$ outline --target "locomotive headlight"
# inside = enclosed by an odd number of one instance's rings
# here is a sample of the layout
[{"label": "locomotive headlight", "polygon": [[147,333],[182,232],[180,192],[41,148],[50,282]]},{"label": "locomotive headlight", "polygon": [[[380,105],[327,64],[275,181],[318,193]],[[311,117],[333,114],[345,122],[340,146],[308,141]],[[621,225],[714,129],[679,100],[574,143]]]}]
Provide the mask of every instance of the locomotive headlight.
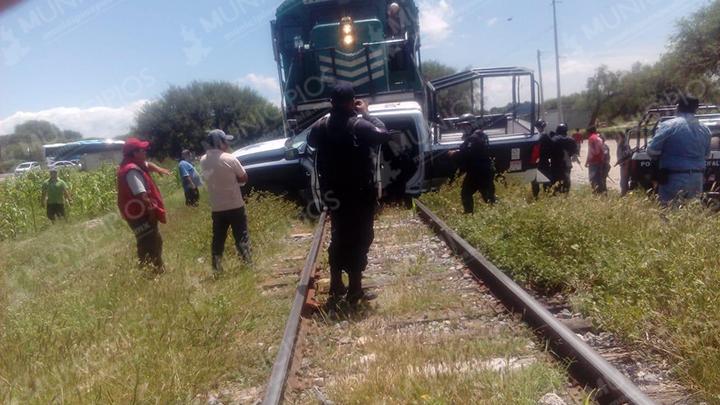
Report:
[{"label": "locomotive headlight", "polygon": [[340,22],[340,41],[342,46],[348,48],[354,45],[355,41],[355,34],[354,23],[350,17],[343,17]]}]

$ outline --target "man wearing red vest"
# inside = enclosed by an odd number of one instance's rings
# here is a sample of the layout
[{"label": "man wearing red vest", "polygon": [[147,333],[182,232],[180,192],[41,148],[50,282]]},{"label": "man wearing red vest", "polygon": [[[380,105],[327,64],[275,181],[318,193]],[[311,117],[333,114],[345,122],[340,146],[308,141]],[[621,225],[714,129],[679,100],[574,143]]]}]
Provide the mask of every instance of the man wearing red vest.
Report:
[{"label": "man wearing red vest", "polygon": [[166,213],[161,193],[150,175],[151,171],[167,175],[167,171],[147,162],[147,149],[150,143],[134,138],[128,138],[123,148],[124,157],[117,171],[118,205],[121,215],[125,219],[135,235],[137,243],[137,252],[141,265],[151,265],[158,272],[162,272],[164,268],[162,257],[162,248],[163,242],[159,231],[158,222],[166,223]]},{"label": "man wearing red vest", "polygon": [[589,180],[593,191],[597,194],[602,194],[607,192],[607,187],[606,183],[607,173],[605,169],[606,165],[604,147],[604,140],[602,139],[597,131],[596,127],[591,127],[587,130],[590,134],[588,138],[588,152],[585,166],[589,169]]}]

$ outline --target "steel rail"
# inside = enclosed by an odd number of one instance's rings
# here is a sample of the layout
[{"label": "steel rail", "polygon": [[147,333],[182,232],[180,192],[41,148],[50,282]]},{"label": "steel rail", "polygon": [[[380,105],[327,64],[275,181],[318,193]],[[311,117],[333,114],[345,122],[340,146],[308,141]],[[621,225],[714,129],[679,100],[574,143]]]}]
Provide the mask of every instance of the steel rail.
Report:
[{"label": "steel rail", "polygon": [[521,314],[524,321],[534,328],[543,338],[547,340],[555,355],[569,362],[569,369],[574,378],[581,383],[597,389],[595,393],[597,401],[603,404],[615,404],[630,403],[639,405],[654,404],[649,398],[623,374],[610,364],[598,353],[576,336],[570,329],[555,318],[548,310],[461,237],[419,200],[415,200],[415,205],[418,209],[421,217],[442,237],[451,249],[463,259],[477,277],[482,280],[509,310]]},{"label": "steel rail", "polygon": [[310,250],[305,262],[296,291],[289,317],[285,329],[281,345],[272,369],[271,375],[267,385],[262,403],[264,405],[276,405],[282,403],[287,380],[289,375],[298,335],[302,313],[310,287],[311,277],[315,269],[317,258],[321,248],[327,219],[327,213],[323,212],[316,227]]}]

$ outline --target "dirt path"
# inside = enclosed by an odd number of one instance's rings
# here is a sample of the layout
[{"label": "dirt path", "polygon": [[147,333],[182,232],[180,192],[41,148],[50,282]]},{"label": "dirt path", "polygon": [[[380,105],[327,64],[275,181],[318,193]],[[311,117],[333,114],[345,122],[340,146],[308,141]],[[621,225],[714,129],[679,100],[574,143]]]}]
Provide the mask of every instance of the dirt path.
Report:
[{"label": "dirt path", "polygon": [[[572,173],[572,182],[576,184],[589,184],[588,170],[584,165],[586,160],[588,149],[588,143],[586,140],[582,145],[580,157],[581,164],[574,163]],[[619,180],[620,178],[620,170],[619,166],[615,166],[617,160],[616,157],[616,152],[617,144],[615,140],[607,140],[606,143],[610,149],[611,159],[611,169],[607,183],[608,188],[614,190],[620,190]]]},{"label": "dirt path", "polygon": [[[536,403],[542,398],[564,398],[574,403],[582,399],[582,394],[575,390],[569,395],[565,372],[536,345],[530,331],[507,313],[488,291],[478,287],[463,265],[446,247],[411,211],[387,208],[376,223],[376,239],[370,254],[370,264],[365,277],[366,286],[372,286],[380,298],[355,311],[343,306],[337,313],[320,313],[303,321],[299,350],[303,358],[297,360],[286,395],[287,403],[498,403]],[[327,279],[320,286],[320,299],[325,299]]]}]

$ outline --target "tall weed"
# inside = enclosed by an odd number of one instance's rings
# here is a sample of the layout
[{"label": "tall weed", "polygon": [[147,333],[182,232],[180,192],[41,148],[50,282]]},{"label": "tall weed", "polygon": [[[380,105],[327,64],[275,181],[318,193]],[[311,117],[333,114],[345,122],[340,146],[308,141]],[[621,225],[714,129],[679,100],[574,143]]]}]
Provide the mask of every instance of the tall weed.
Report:
[{"label": "tall weed", "polygon": [[633,341],[666,354],[680,376],[711,400],[720,401],[720,275],[720,248],[719,218],[695,203],[674,211],[661,210],[655,201],[641,194],[620,198],[616,196],[595,196],[586,187],[575,190],[567,197],[542,196],[537,202],[530,197],[529,186],[514,184],[498,188],[499,202],[496,206],[478,206],[474,215],[462,215],[459,183],[423,197],[424,201],[472,244],[521,283],[546,292],[561,291],[572,294],[575,304],[601,327],[618,333]]}]

